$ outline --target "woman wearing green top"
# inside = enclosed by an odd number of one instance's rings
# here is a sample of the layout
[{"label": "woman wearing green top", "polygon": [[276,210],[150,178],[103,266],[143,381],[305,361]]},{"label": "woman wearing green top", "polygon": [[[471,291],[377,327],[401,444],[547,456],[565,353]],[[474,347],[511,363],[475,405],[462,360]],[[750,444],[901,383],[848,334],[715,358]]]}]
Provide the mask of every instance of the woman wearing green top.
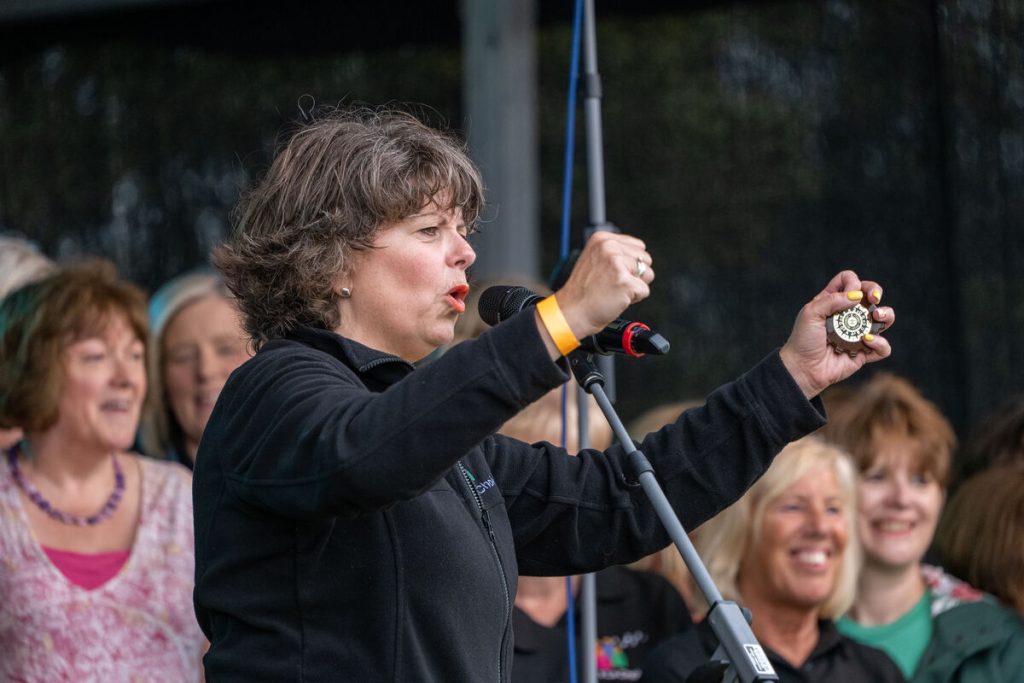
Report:
[{"label": "woman wearing green top", "polygon": [[935,406],[902,379],[881,373],[850,396],[832,417],[825,431],[827,438],[849,450],[861,475],[858,491],[858,531],[865,554],[854,605],[837,625],[845,635],[888,652],[910,681],[937,683],[1024,681],[1024,625],[1014,613],[998,605],[992,597],[922,561],[934,535],[946,492],[955,437],[951,426]]}]

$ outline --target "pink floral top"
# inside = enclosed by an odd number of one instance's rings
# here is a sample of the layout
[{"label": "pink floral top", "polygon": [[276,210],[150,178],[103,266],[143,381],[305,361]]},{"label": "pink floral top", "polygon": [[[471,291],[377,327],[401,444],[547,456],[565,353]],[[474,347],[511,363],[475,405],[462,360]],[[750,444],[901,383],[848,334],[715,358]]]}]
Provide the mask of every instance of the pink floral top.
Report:
[{"label": "pink floral top", "polygon": [[192,601],[194,558],[191,481],[188,471],[180,465],[139,457],[142,474],[142,497],[140,523],[128,560],[116,576],[91,591],[74,584],[52,564],[31,533],[18,491],[7,466],[0,467],[0,680],[27,683],[62,681],[172,682],[185,683],[200,680],[200,658],[205,641],[194,616]]}]

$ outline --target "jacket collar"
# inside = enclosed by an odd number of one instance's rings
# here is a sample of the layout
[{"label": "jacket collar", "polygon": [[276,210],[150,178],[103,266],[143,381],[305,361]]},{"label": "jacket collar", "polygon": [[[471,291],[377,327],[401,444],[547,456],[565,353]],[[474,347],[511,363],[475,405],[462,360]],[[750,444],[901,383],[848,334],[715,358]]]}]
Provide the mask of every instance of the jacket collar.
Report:
[{"label": "jacket collar", "polygon": [[807,660],[811,660],[822,656],[843,643],[843,637],[836,627],[833,621],[828,619],[819,619],[818,623],[819,635],[819,639]]},{"label": "jacket collar", "polygon": [[921,567],[921,573],[931,597],[931,614],[933,618],[948,610],[961,605],[982,601],[985,597],[983,592],[977,589],[945,572],[940,567],[924,564]]},{"label": "jacket collar", "polygon": [[360,375],[364,381],[368,380],[388,386],[402,379],[415,369],[412,364],[396,356],[376,350],[327,330],[301,326],[288,333],[287,338],[304,344],[335,357]]},{"label": "jacket collar", "polygon": [[[796,671],[808,662],[813,662],[828,655],[831,651],[843,645],[845,640],[832,621],[828,619],[818,619],[818,626],[819,637],[817,642],[805,661],[799,666],[795,666],[776,652],[761,644],[775,669],[785,669]],[[697,631],[707,652],[712,653],[718,646],[718,640],[713,631],[709,622],[705,619],[697,625]]]},{"label": "jacket collar", "polygon": [[955,671],[965,660],[981,652],[1003,646],[1019,634],[1021,627],[1017,615],[1009,609],[986,600],[964,603],[941,614],[933,620],[934,635],[921,659],[920,669]]}]

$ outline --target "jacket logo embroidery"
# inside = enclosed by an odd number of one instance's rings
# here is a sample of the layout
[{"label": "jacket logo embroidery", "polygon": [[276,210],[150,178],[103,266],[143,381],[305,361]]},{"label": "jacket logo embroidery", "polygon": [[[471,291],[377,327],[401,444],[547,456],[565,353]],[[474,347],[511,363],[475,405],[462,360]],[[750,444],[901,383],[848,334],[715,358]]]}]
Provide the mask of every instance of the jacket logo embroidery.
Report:
[{"label": "jacket logo embroidery", "polygon": [[480,495],[484,494],[487,490],[495,486],[496,482],[493,478],[490,478],[481,483],[478,483],[476,478],[469,469],[463,466],[464,471],[468,476],[471,483]]}]

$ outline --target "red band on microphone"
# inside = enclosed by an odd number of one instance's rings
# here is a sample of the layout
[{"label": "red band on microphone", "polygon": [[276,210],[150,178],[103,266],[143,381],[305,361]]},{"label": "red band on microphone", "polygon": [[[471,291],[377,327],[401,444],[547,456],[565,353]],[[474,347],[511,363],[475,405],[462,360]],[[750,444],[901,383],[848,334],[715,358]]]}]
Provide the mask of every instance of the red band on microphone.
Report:
[{"label": "red band on microphone", "polygon": [[622,335],[622,347],[626,355],[637,358],[645,356],[645,353],[635,351],[632,344],[633,335],[635,330],[640,329],[651,331],[648,326],[639,322],[632,322],[624,328]]}]

